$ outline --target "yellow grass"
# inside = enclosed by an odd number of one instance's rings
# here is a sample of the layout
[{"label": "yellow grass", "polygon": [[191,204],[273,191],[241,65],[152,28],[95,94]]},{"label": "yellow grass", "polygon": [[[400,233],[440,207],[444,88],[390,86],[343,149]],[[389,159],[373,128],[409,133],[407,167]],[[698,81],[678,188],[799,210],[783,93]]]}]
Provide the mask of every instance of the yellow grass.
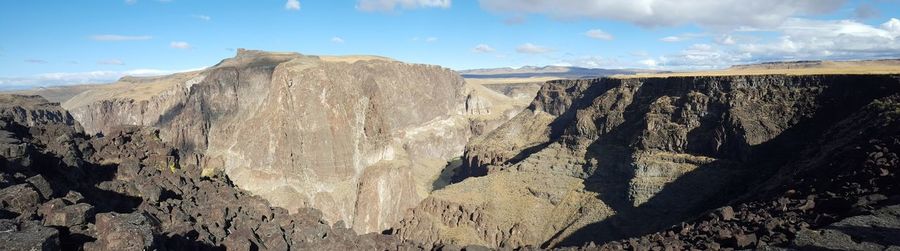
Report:
[{"label": "yellow grass", "polygon": [[102,85],[97,85],[79,94],[75,97],[64,103],[64,107],[76,107],[99,100],[112,99],[129,99],[137,101],[147,100],[178,85],[182,85],[187,81],[199,75],[202,71],[189,72],[179,73],[167,76],[156,77],[140,78],[134,82],[124,81],[120,81],[115,83]]},{"label": "yellow grass", "polygon": [[378,56],[364,55],[345,55],[343,56],[319,56],[320,59],[326,62],[335,62],[354,63],[358,61],[374,60],[391,61],[396,61],[390,58]]},{"label": "yellow grass", "polygon": [[825,75],[848,74],[852,75],[869,74],[900,74],[900,60],[887,60],[885,61],[855,61],[833,62],[828,61],[813,65],[802,65],[789,63],[766,65],[757,65],[739,66],[721,70],[665,73],[636,74],[632,75],[616,75],[611,77],[620,78],[639,78],[664,77],[716,76],[753,75]]}]

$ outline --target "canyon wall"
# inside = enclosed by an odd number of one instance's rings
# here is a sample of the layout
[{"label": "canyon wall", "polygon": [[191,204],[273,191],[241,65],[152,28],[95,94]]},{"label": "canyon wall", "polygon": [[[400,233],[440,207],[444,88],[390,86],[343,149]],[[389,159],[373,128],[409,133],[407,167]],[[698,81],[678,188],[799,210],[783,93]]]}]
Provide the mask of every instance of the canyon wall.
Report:
[{"label": "canyon wall", "polygon": [[83,134],[77,122],[56,103],[48,103],[43,97],[0,94],[0,211],[0,249],[9,250],[419,250],[414,246],[407,246],[392,237],[379,234],[358,235],[343,226],[329,224],[316,209],[303,208],[289,212],[283,208],[273,207],[265,200],[235,187],[227,177],[220,175],[202,177],[199,168],[180,167],[173,162],[182,152],[160,140],[158,129],[135,126],[124,126],[113,129],[101,137],[93,137]]},{"label": "canyon wall", "polygon": [[427,243],[505,247],[577,245],[589,241],[609,241],[661,230],[742,196],[750,189],[803,161],[797,153],[819,147],[823,142],[816,142],[831,128],[839,126],[863,107],[900,91],[900,77],[893,75],[756,75],[740,76],[645,78],[611,78],[551,81],[544,85],[530,106],[502,126],[467,144],[461,181],[435,192],[402,221],[395,231],[401,238]]},{"label": "canyon wall", "polygon": [[319,57],[296,54],[240,50],[237,55],[205,70],[155,78],[125,78],[105,89],[86,91],[63,104],[89,133],[106,133],[117,125],[145,125],[159,128],[161,138],[182,150],[198,153],[181,161],[184,165],[202,166],[206,175],[222,171],[240,187],[269,200],[273,205],[291,209],[313,207],[322,211],[326,219],[332,222],[340,221],[361,233],[384,230],[395,224],[406,210],[413,207],[429,194],[433,182],[449,159],[461,156],[475,120],[471,116],[487,113],[502,117],[503,113],[491,109],[487,103],[453,71],[436,66],[408,64],[378,57]]}]

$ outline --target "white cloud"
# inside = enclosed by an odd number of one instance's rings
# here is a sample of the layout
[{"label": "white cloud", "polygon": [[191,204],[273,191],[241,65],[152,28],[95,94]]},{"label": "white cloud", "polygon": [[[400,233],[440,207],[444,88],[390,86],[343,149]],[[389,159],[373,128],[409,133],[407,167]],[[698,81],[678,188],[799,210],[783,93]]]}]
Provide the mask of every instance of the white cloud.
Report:
[{"label": "white cloud", "polygon": [[193,47],[188,43],[183,41],[174,41],[170,43],[170,47],[172,48],[181,49],[189,49]]},{"label": "white cloud", "polygon": [[332,37],[330,41],[333,43],[337,43],[341,44],[345,42],[344,39],[343,39],[340,37],[334,36],[336,37]]},{"label": "white cloud", "polygon": [[439,41],[437,37],[427,37],[423,39],[419,37],[414,37],[410,39],[412,40],[410,41],[416,42],[423,41],[427,43],[431,43]]},{"label": "white cloud", "polygon": [[496,51],[494,48],[486,44],[477,44],[472,50],[473,52],[480,53],[490,53]]},{"label": "white cloud", "polygon": [[887,31],[894,36],[900,36],[900,21],[896,18],[891,18],[890,20],[886,22],[881,25],[881,28]]},{"label": "white cloud", "polygon": [[614,37],[610,34],[600,29],[593,29],[586,32],[585,31],[585,35],[591,38],[599,40],[613,40]]},{"label": "white cloud", "polygon": [[288,10],[293,10],[295,11],[300,10],[301,6],[299,0],[287,0],[287,1],[284,6],[285,9]]},{"label": "white cloud", "polygon": [[99,41],[133,41],[148,40],[152,39],[152,36],[145,35],[135,36],[124,35],[108,34],[103,34],[101,35],[95,35],[88,37],[92,40]]},{"label": "white cloud", "polygon": [[451,0],[360,0],[357,2],[356,9],[363,11],[383,11],[388,12],[396,10],[398,7],[404,9],[427,8],[449,8],[451,5]]},{"label": "white cloud", "polygon": [[125,65],[125,64],[122,60],[118,59],[107,59],[105,60],[101,60],[97,62],[97,64],[102,65]]},{"label": "white cloud", "polygon": [[517,53],[532,54],[540,54],[549,52],[553,51],[551,50],[553,49],[529,43],[525,43],[516,48]]},{"label": "white cloud", "polygon": [[722,35],[716,38],[716,42],[723,45],[733,45],[737,43],[737,41],[730,35],[729,35],[725,34],[727,35]]},{"label": "white cloud", "polygon": [[709,36],[708,34],[700,33],[683,33],[683,34],[671,36],[664,37],[660,39],[660,41],[673,43],[676,42],[681,42],[691,40],[697,38],[705,37]]},{"label": "white cloud", "polygon": [[[653,61],[655,65],[649,67],[663,66],[667,68],[680,69],[707,69],[724,68],[736,64],[746,62],[752,59],[749,54],[730,51],[724,49],[710,44],[695,44],[678,52],[668,55],[659,57]],[[650,63],[646,60],[643,60],[642,63]]]},{"label": "white cloud", "polygon": [[48,73],[24,77],[0,77],[0,90],[9,89],[21,89],[45,86],[74,85],[75,84],[101,83],[106,83],[113,82],[124,76],[155,76],[166,75],[181,72],[201,70],[201,68],[195,68],[197,69],[179,70],[141,69],[136,69],[124,71],[104,71],[72,72]]},{"label": "white cloud", "polygon": [[900,57],[900,20],[892,18],[878,26],[874,26],[850,20],[815,20],[792,18],[778,26],[764,31],[778,34],[776,38],[752,37],[758,33],[734,31],[738,34],[723,34],[712,39],[713,44],[703,43],[694,44],[680,51],[661,56],[656,59],[658,66],[674,69],[698,69],[723,68],[731,65],[772,61],[799,60],[850,60]]},{"label": "white cloud", "polygon": [[683,39],[682,37],[674,36],[666,36],[668,37],[661,38],[660,41],[667,42],[678,42],[683,41]]},{"label": "white cloud", "polygon": [[211,17],[207,15],[193,15],[193,17],[203,21],[210,21],[211,19]]},{"label": "white cloud", "polygon": [[479,0],[480,6],[489,11],[514,15],[543,14],[559,19],[587,18],[592,19],[609,19],[628,22],[647,27],[662,26],[669,26],[693,23],[703,26],[720,27],[738,27],[742,26],[759,27],[768,27],[775,26],[791,17],[803,15],[827,13],[836,10],[844,4],[847,0],[796,0],[792,1],[774,0],[758,0],[754,1],[736,0],[694,0],[690,1],[672,0],[643,0],[639,1],[629,0],[531,0],[527,1],[515,0]]},{"label": "white cloud", "polygon": [[615,58],[611,58],[599,56],[581,56],[577,57],[569,58],[564,59],[559,62],[552,64],[559,66],[571,66],[591,68],[622,68],[624,63],[619,60]]},{"label": "white cloud", "polygon": [[650,68],[654,68],[658,66],[658,62],[656,60],[652,59],[644,59],[646,60],[641,60],[637,63],[641,63],[640,64]]},{"label": "white cloud", "polygon": [[815,59],[849,59],[895,57],[900,56],[900,20],[892,19],[877,27],[855,21],[847,20],[828,21],[800,19],[791,19],[775,30],[782,35],[773,41],[765,41],[742,44],[736,44],[738,51],[751,54],[756,58]]}]

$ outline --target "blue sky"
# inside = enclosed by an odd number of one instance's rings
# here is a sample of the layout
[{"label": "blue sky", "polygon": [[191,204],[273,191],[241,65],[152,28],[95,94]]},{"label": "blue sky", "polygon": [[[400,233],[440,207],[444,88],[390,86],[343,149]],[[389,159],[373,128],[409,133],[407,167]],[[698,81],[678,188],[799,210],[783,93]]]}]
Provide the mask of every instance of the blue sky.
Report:
[{"label": "blue sky", "polygon": [[342,1],[284,0],[199,1],[181,0],[100,0],[95,1],[3,0],[0,4],[0,85],[51,85],[109,81],[126,74],[153,75],[206,67],[233,55],[235,48],[287,51],[318,55],[368,54],[385,56],[408,62],[436,64],[459,70],[463,69],[533,65],[566,65],[607,68],[699,69],[720,68],[735,64],[780,60],[899,58],[900,56],[900,4],[898,0],[851,1],[847,0],[761,0],[753,1],[721,0],[649,0],[645,1],[615,0],[349,0]]}]

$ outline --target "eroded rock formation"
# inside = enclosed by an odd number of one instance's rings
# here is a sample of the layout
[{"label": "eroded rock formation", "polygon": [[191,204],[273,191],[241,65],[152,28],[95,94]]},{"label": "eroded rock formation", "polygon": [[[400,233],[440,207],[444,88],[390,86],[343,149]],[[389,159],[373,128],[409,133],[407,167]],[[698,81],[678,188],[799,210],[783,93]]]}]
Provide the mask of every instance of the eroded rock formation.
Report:
[{"label": "eroded rock formation", "polygon": [[[195,166],[182,166],[184,153],[161,141],[158,130],[136,126],[113,128],[103,137],[89,137],[71,124],[71,116],[56,105],[36,96],[0,96],[0,155],[0,242],[5,250],[218,250],[383,250],[401,249],[401,244],[390,236],[372,234],[360,236],[339,224],[332,225],[323,219],[323,215],[315,209],[303,208],[289,212],[283,208],[273,207],[265,200],[237,188],[223,175],[201,175],[201,170]],[[18,116],[23,112],[33,116]]]},{"label": "eroded rock formation", "polygon": [[[874,120],[888,115],[867,111],[878,102],[895,103],[900,84],[897,75],[832,75],[810,76],[758,75],[754,76],[691,77],[572,80],[552,81],[545,84],[529,108],[487,135],[470,143],[464,158],[465,175],[473,177],[436,192],[402,221],[396,232],[401,238],[428,243],[477,244],[494,247],[548,247],[578,245],[592,241],[600,243],[659,231],[749,194],[795,181],[779,178],[798,170],[827,170],[828,161],[808,163],[835,149],[848,147],[847,138],[829,136],[836,132],[847,132],[880,128],[884,133],[864,135],[860,140],[869,140],[896,133],[897,121]],[[876,123],[869,126],[860,120]]]},{"label": "eroded rock formation", "polygon": [[460,156],[469,137],[497,126],[517,110],[510,106],[497,109],[498,104],[466,84],[456,72],[436,66],[407,64],[383,58],[369,57],[340,58],[307,56],[293,53],[274,53],[240,50],[237,55],[205,70],[149,79],[125,78],[111,88],[84,92],[64,104],[89,133],[109,133],[111,128],[122,125],[140,125],[160,128],[160,138],[182,150],[197,153],[187,165],[201,166],[211,173],[222,169],[238,186],[290,210],[305,207],[319,208],[330,222],[341,221],[361,233],[386,230],[399,221],[406,209],[413,207],[428,194],[434,181],[449,159]]}]

